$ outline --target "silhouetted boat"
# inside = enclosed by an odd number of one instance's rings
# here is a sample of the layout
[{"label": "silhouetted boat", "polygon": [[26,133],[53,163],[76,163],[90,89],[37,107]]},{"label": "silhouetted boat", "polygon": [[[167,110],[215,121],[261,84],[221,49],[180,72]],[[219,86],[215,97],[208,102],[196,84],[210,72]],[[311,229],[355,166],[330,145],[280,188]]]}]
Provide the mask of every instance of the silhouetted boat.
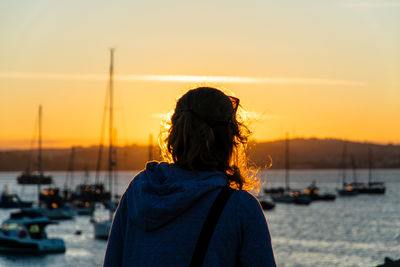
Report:
[{"label": "silhouetted boat", "polygon": [[341,189],[337,189],[338,194],[341,196],[354,196],[358,195],[359,192],[352,186],[348,184],[347,184],[346,180],[347,160],[347,144],[345,140],[343,144],[342,156],[342,160],[341,164],[342,170],[342,187]]},{"label": "silhouetted boat", "polygon": [[310,196],[310,197],[313,201],[317,200],[326,201],[333,201],[336,199],[336,195],[331,193],[322,193],[324,194],[319,193],[319,189],[316,185],[314,181],[312,184],[307,187],[308,188],[303,189],[302,193]]},{"label": "silhouetted boat", "polygon": [[258,197],[258,199],[262,208],[264,209],[262,210],[271,210],[275,208],[275,203],[272,201],[271,201],[264,197]]},{"label": "silhouetted boat", "polygon": [[29,172],[25,172],[18,176],[17,179],[18,184],[33,185],[35,185],[39,183],[39,182],[42,184],[52,184],[52,177],[41,174],[36,174]]},{"label": "silhouetted boat", "polygon": [[35,212],[54,220],[66,220],[73,219],[77,215],[71,206],[65,203],[60,195],[59,188],[53,187],[55,188],[48,188],[42,190],[39,196],[39,203],[38,207],[26,208],[22,211],[29,212]]},{"label": "silhouetted boat", "polygon": [[286,133],[285,142],[285,187],[278,187],[266,188],[262,191],[267,194],[276,194],[281,195],[285,193],[285,191],[290,191],[289,180],[290,158],[289,160],[289,135],[290,134]]},{"label": "silhouetted boat", "polygon": [[47,175],[48,176],[44,175],[42,167],[42,137],[41,133],[42,121],[42,107],[40,104],[39,108],[38,117],[38,125],[39,125],[38,129],[39,133],[38,138],[38,145],[37,168],[37,173],[33,173],[30,168],[31,162],[31,157],[29,157],[28,162],[28,166],[24,173],[17,177],[17,180],[18,184],[26,184],[30,185],[45,184],[51,184],[52,182],[52,177]]},{"label": "silhouetted boat", "polygon": [[261,208],[262,206],[263,210],[271,210],[275,208],[275,203],[265,200],[260,200]]},{"label": "silhouetted boat", "polygon": [[[114,53],[114,49],[110,49],[110,57],[109,80],[108,90],[109,110],[109,141],[108,164],[108,176],[110,195],[110,199],[107,206],[109,210],[109,219],[102,221],[97,221],[93,220],[94,234],[95,238],[102,239],[108,239],[108,237],[111,227],[113,216],[115,210],[111,208],[112,204],[112,195],[113,181],[116,177],[116,151],[113,146],[114,137],[115,137],[114,133],[113,116],[113,69]],[[105,117],[103,117],[103,121],[101,137],[100,146],[100,152],[102,148],[102,140],[104,127]],[[98,160],[98,166],[102,162]],[[102,156],[99,152],[99,158]],[[98,167],[98,171],[100,168]]]},{"label": "silhouetted boat", "polygon": [[279,193],[281,194],[285,192],[285,188],[283,187],[274,187],[272,188],[265,188],[263,189],[264,193],[269,194],[279,194]]},{"label": "silhouetted boat", "polygon": [[12,253],[23,254],[54,253],[62,253],[66,251],[64,241],[61,239],[48,238],[45,231],[45,227],[50,224],[55,224],[47,218],[35,212],[19,212],[17,213],[12,213],[9,219],[5,220],[1,226],[0,237],[0,252],[8,254]]},{"label": "silhouetted boat", "polygon": [[372,172],[373,166],[372,151],[371,144],[368,149],[368,163],[369,168],[368,177],[368,182],[367,184],[355,181],[349,185],[353,186],[360,194],[385,194],[386,188],[384,182],[374,182]]},{"label": "silhouetted boat", "polygon": [[270,192],[274,192],[270,194],[272,199],[275,203],[288,203],[304,205],[309,205],[313,200],[307,195],[302,193],[298,190],[291,189],[289,184],[290,178],[290,167],[289,138],[288,133],[286,133],[285,146],[285,187],[283,191],[282,190],[283,188],[281,187],[269,189]]},{"label": "silhouetted boat", "polygon": [[5,209],[12,208],[21,208],[30,207],[32,206],[32,202],[26,201],[21,200],[17,194],[14,194],[10,193],[7,187],[6,185],[1,195],[0,202],[0,208],[7,208]]},{"label": "silhouetted boat", "polygon": [[271,195],[272,200],[277,203],[297,204],[300,205],[309,205],[312,201],[311,197],[308,195],[301,193],[298,191],[288,192],[288,191],[282,194],[275,194]]}]

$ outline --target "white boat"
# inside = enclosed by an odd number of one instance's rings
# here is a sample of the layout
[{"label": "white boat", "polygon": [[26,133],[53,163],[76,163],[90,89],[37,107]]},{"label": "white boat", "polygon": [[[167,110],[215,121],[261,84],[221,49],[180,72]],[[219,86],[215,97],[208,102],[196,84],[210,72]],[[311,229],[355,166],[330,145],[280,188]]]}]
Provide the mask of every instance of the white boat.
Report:
[{"label": "white boat", "polygon": [[94,229],[94,234],[95,238],[100,239],[106,239],[107,241],[111,227],[112,221],[110,220],[106,220],[104,221],[95,222],[93,223]]},{"label": "white boat", "polygon": [[34,212],[19,212],[11,214],[11,217],[3,222],[0,233],[0,253],[36,254],[39,253],[64,253],[66,249],[63,239],[48,238],[44,228],[50,224],[55,224],[46,217]]}]

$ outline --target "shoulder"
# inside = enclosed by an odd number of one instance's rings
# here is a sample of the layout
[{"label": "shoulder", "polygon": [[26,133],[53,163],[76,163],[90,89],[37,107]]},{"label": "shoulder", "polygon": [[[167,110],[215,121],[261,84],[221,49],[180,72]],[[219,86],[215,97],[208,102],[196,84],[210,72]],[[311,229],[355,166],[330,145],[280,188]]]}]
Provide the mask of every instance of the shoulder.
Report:
[{"label": "shoulder", "polygon": [[252,225],[254,222],[258,222],[263,223],[266,221],[264,213],[259,201],[254,195],[244,190],[237,190],[233,192],[232,196],[236,211],[236,214],[242,226],[248,225]]},{"label": "shoulder", "polygon": [[232,195],[232,197],[234,200],[239,206],[246,207],[261,208],[261,206],[257,198],[252,194],[247,191],[243,190],[235,190]]}]

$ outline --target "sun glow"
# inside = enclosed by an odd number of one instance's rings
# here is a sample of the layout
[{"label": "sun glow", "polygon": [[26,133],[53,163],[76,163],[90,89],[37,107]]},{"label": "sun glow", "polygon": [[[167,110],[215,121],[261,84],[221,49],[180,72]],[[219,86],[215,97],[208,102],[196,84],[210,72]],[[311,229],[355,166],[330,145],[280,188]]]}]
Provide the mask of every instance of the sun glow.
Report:
[{"label": "sun glow", "polygon": [[[120,81],[145,82],[155,82],[192,83],[226,83],[259,84],[286,84],[309,85],[339,85],[358,86],[363,85],[363,82],[344,80],[309,78],[287,77],[260,77],[226,76],[215,76],[193,75],[119,75],[115,75],[115,80]],[[77,74],[55,73],[15,72],[0,72],[0,78],[6,79],[49,80],[67,80],[90,81],[107,81],[107,74]]]}]

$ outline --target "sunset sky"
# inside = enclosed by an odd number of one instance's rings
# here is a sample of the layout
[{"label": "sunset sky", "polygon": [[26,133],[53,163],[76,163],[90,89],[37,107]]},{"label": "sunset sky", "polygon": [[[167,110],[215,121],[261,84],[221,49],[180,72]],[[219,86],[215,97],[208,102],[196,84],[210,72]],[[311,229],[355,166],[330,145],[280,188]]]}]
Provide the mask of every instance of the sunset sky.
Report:
[{"label": "sunset sky", "polygon": [[33,135],[38,106],[43,105],[43,134],[45,147],[66,147],[72,145],[93,145],[98,143],[105,97],[110,47],[115,47],[115,118],[119,144],[147,143],[149,134],[158,135],[162,115],[173,109],[178,96],[195,85],[211,85],[229,89],[239,98],[243,107],[258,117],[252,125],[255,140],[266,140],[282,138],[287,130],[291,137],[329,137],[384,143],[400,143],[400,1],[364,0],[310,0],[175,1],[146,1],[60,0],[56,1],[2,0],[0,6],[0,149],[28,148]]}]

